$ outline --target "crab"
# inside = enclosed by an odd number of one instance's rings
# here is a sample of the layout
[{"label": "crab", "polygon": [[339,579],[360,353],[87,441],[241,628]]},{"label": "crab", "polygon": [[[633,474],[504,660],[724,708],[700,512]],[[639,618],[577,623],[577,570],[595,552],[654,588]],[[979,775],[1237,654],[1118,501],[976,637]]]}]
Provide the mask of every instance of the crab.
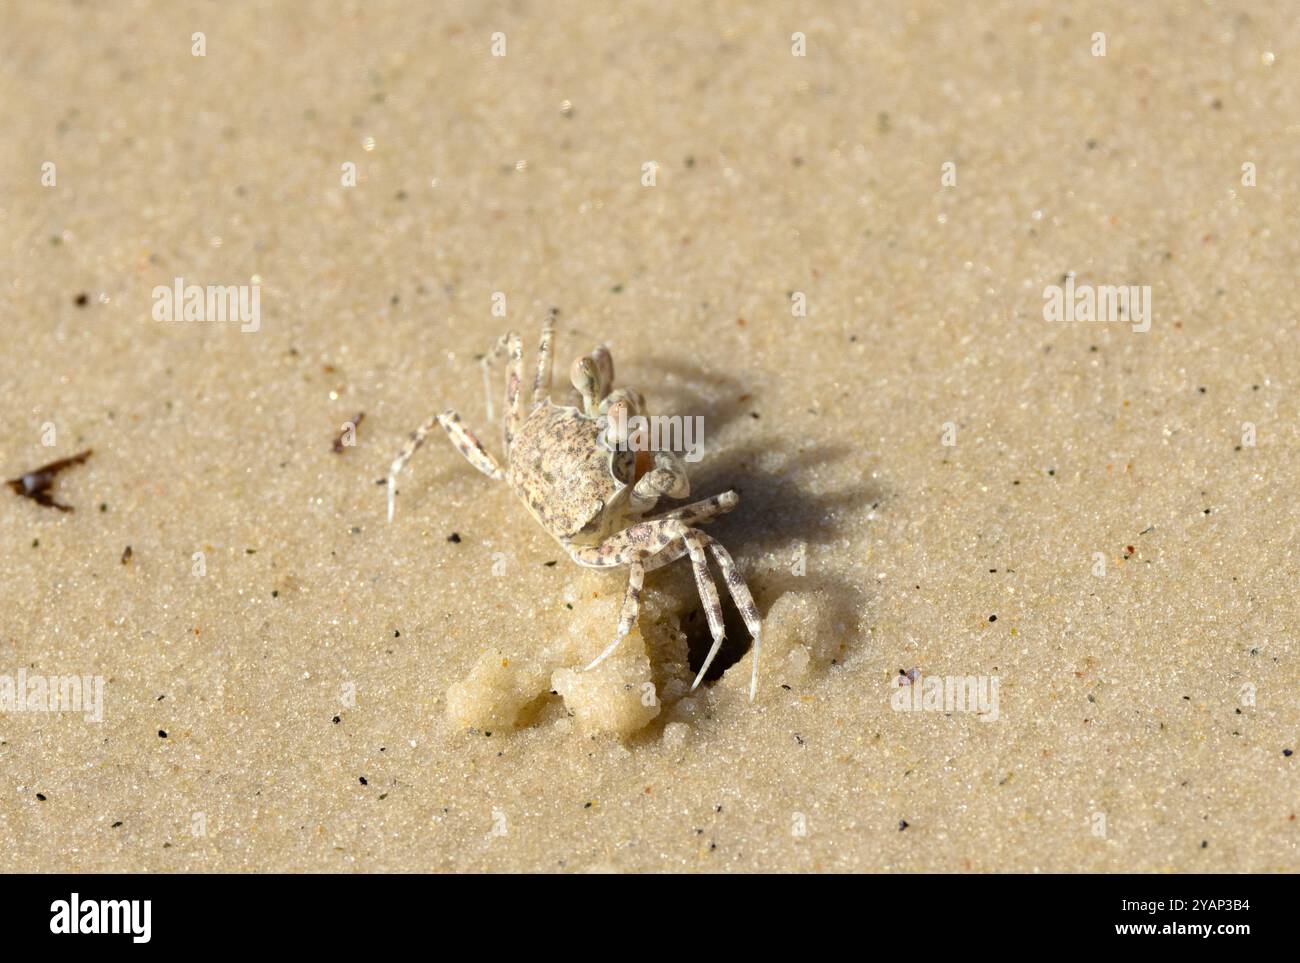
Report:
[{"label": "crab", "polygon": [[615,388],[612,354],[603,344],[574,362],[569,375],[581,404],[556,404],[551,397],[556,310],[552,309],[543,322],[530,403],[521,392],[524,370],[520,335],[513,332],[502,335],[482,361],[489,422],[493,419],[489,366],[503,356],[507,359],[503,428],[504,468],[451,408],[416,428],[386,476],[389,523],[394,515],[397,477],[436,426],[443,428],[458,451],[481,473],[510,485],[536,520],[578,565],[599,570],[627,566],[628,580],[614,639],[583,671],[594,669],[612,654],[637,622],[645,574],[688,556],[713,642],[690,688],[697,689],[721,648],[725,633],[719,595],[706,559],[711,552],[753,641],[749,698],[752,703],[757,687],[761,622],[754,600],[728,550],[697,527],[737,507],[740,496],[732,490],[646,518],[662,497],[685,499],[691,492],[685,466],[674,451],[635,451],[637,438],[628,439],[628,419],[645,413],[645,401],[634,388]]}]

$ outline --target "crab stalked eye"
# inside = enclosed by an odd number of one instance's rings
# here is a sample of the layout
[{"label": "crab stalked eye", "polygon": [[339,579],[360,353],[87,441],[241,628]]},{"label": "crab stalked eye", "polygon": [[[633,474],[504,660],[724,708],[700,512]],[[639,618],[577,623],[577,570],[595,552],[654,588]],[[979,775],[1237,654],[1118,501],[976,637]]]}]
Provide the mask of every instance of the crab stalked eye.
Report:
[{"label": "crab stalked eye", "polygon": [[614,373],[612,357],[607,347],[600,345],[593,351],[591,357],[596,367],[599,381],[599,394],[604,395],[611,389],[614,379]]},{"label": "crab stalked eye", "polygon": [[613,447],[622,448],[627,447],[629,428],[628,420],[630,415],[630,407],[626,401],[619,401],[609,406],[605,414],[605,436]]},{"label": "crab stalked eye", "polygon": [[580,357],[574,361],[570,373],[570,379],[574,387],[584,396],[594,394],[599,380],[599,373],[595,362],[589,357]]}]

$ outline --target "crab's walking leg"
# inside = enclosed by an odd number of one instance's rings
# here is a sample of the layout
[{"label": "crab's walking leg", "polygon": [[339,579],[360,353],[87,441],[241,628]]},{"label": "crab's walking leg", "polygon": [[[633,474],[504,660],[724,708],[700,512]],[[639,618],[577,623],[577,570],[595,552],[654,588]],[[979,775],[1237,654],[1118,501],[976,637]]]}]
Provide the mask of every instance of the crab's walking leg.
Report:
[{"label": "crab's walking leg", "polygon": [[712,644],[691,687],[692,692],[699,686],[718,653],[725,638],[722,609],[716,587],[708,570],[702,533],[689,528],[683,537],[689,553],[694,574],[713,640]]},{"label": "crab's walking leg", "polygon": [[533,388],[532,403],[536,405],[549,398],[551,389],[553,373],[553,357],[552,350],[557,309],[551,307],[543,324],[538,351],[537,368]]},{"label": "crab's walking leg", "polygon": [[487,422],[491,423],[495,417],[492,395],[491,376],[489,356],[485,355],[480,361],[485,397],[485,409]]},{"label": "crab's walking leg", "polygon": [[693,526],[705,523],[722,514],[729,512],[739,504],[739,495],[734,491],[727,491],[715,496],[666,512],[652,520],[678,520],[689,526]]},{"label": "crab's walking leg", "polygon": [[511,334],[507,333],[500,336],[489,351],[482,356],[480,360],[485,396],[485,402],[486,416],[489,423],[495,420],[495,412],[492,398],[491,365],[506,353]]},{"label": "crab's walking leg", "polygon": [[494,419],[489,372],[489,365],[504,354],[508,357],[505,399],[506,411],[504,426],[504,441],[508,453],[512,439],[523,416],[520,393],[523,374],[522,343],[520,336],[514,332],[509,332],[501,336],[480,362],[483,368],[487,415],[489,421]]},{"label": "crab's walking leg", "polygon": [[470,429],[464,426],[458,414],[453,410],[449,409],[438,416],[438,420],[459,452],[477,469],[494,480],[501,480],[504,475],[496,459],[485,448]]},{"label": "crab's walking leg", "polygon": [[752,662],[749,698],[752,703],[756,693],[761,637],[761,621],[753,598],[730,553],[720,542],[703,532],[695,532],[701,541],[711,550],[723,574],[724,579],[733,600],[743,619],[752,638]]},{"label": "crab's walking leg", "polygon": [[625,636],[629,634],[638,617],[645,569],[639,561],[632,561],[629,565],[629,578],[616,635],[614,639],[598,657],[585,667],[583,671],[589,671],[601,663],[614,652]]},{"label": "crab's walking leg", "polygon": [[497,462],[470,430],[465,427],[455,411],[449,409],[422,424],[410,437],[399,456],[393,461],[386,479],[387,488],[388,522],[393,520],[395,505],[395,487],[396,477],[423,443],[435,424],[440,425],[448,434],[453,444],[472,465],[493,479],[501,479],[503,474]]},{"label": "crab's walking leg", "polygon": [[643,523],[624,529],[597,546],[569,549],[571,557],[580,565],[595,568],[611,568],[626,564],[629,568],[628,587],[615,639],[584,671],[594,668],[611,655],[635,623],[639,610],[639,602],[645,567],[643,561],[650,559],[681,540],[683,528],[679,523],[671,521],[665,524]]},{"label": "crab's walking leg", "polygon": [[[718,652],[725,637],[722,611],[716,587],[708,570],[703,534],[674,519],[641,522],[616,533],[598,546],[583,548],[570,548],[570,555],[578,564],[595,568],[610,568],[635,562],[642,565],[646,560],[682,543],[690,557],[697,585],[714,642],[692,689],[698,685]],[[654,568],[667,561],[655,559]]]},{"label": "crab's walking leg", "polygon": [[[670,544],[658,553],[647,557],[642,561],[629,562],[629,580],[615,640],[594,660],[582,670],[587,671],[597,666],[612,654],[625,636],[629,634],[638,617],[645,573],[672,563],[688,553],[689,549],[684,541]],[[732,564],[728,554],[727,563]],[[705,501],[697,505],[706,505]],[[715,498],[708,503],[716,502]]]}]

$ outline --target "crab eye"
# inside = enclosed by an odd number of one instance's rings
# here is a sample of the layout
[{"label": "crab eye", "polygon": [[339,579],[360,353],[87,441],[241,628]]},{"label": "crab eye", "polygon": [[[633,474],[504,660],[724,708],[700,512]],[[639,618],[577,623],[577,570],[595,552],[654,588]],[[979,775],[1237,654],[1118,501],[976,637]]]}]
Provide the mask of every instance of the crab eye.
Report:
[{"label": "crab eye", "polygon": [[624,448],[628,447],[630,407],[626,401],[620,400],[610,405],[605,414],[605,436],[615,447]]},{"label": "crab eye", "polygon": [[570,371],[570,379],[575,389],[585,396],[594,394],[598,383],[599,375],[596,363],[589,357],[580,357],[574,361]]}]

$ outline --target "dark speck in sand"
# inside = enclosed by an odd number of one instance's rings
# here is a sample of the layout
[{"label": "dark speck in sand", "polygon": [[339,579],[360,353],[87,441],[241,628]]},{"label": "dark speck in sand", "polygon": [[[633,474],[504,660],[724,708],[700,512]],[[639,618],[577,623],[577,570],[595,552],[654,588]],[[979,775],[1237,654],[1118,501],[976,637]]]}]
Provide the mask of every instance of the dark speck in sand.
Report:
[{"label": "dark speck in sand", "polygon": [[9,487],[20,496],[30,498],[45,507],[52,507],[64,512],[74,511],[73,507],[55,501],[50,491],[58,474],[70,467],[84,463],[93,452],[89,449],[70,457],[54,461],[6,482]]}]

